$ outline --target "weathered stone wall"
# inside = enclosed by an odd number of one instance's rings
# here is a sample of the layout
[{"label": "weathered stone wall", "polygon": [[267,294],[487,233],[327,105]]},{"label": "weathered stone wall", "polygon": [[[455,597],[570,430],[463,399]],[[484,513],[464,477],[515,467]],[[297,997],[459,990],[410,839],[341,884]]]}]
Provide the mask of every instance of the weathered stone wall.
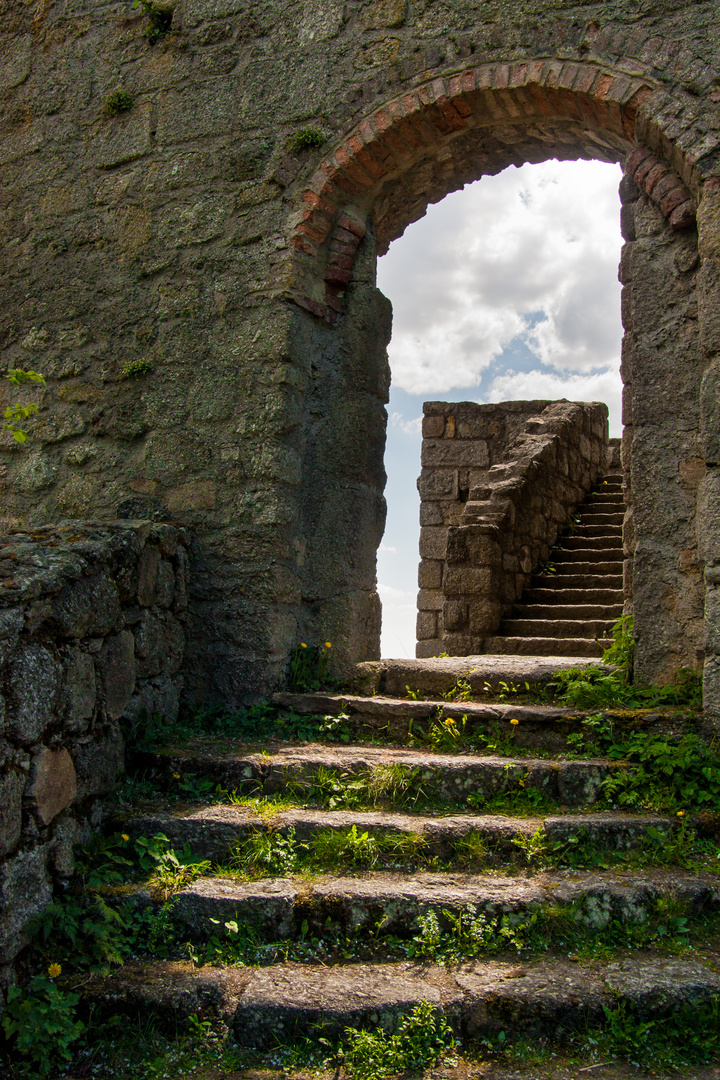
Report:
[{"label": "weathered stone wall", "polygon": [[574,511],[607,468],[609,447],[606,405],[539,401],[518,401],[494,404],[428,402],[424,404],[422,470],[418,485],[421,497],[421,522],[417,638],[417,657],[482,653],[485,638],[494,634],[565,527]]},{"label": "weathered stone wall", "polygon": [[[35,444],[28,454],[7,443],[0,452],[5,524],[41,524],[85,515],[179,520],[198,536],[190,603],[197,617],[188,647],[188,695],[232,703],[263,694],[283,680],[290,652],[298,640],[336,638],[341,664],[376,653],[378,617],[374,548],[383,520],[383,399],[386,389],[387,305],[374,288],[374,258],[434,201],[470,181],[525,161],[585,157],[624,162],[642,194],[638,202],[666,222],[625,261],[624,280],[639,276],[647,303],[635,305],[633,328],[650,368],[666,362],[652,332],[660,325],[682,336],[683,361],[676,373],[686,446],[672,443],[675,465],[694,459],[699,426],[698,359],[702,336],[664,315],[672,252],[693,245],[695,212],[720,171],[719,28],[714,0],[580,3],[558,0],[164,0],[173,13],[170,34],[150,45],[145,17],[126,0],[9,0],[0,29],[0,225],[3,295],[0,311],[0,352],[4,366],[31,365],[47,374]],[[673,426],[662,386],[633,359],[633,496],[639,671],[666,678],[686,653],[678,644],[687,626],[697,628],[703,590],[702,561],[691,552],[693,465],[682,467],[682,538],[671,539],[676,501],[659,499],[653,510],[640,510],[640,489],[666,473],[665,436]],[[697,281],[699,312],[720,309],[714,253],[701,251],[700,267],[676,272]],[[693,596],[673,638],[652,638],[658,615],[692,577]],[[293,150],[291,138],[308,125],[325,143]],[[121,88],[133,106],[113,115],[109,96]],[[139,360],[153,366],[130,378],[128,366]]]},{"label": "weathered stone wall", "polygon": [[636,676],[639,681],[670,681],[680,667],[702,670],[704,651],[703,607],[704,603],[703,558],[698,547],[698,490],[706,472],[699,420],[700,389],[707,362],[701,350],[698,317],[699,256],[696,230],[673,231],[654,201],[643,194],[628,174],[621,185],[623,231],[625,240],[619,275],[623,283],[622,312],[625,333],[622,353],[625,497],[628,504],[624,526],[626,611],[633,612],[637,647]]},{"label": "weathered stone wall", "polygon": [[114,791],[124,772],[124,726],[141,724],[144,716],[158,713],[171,720],[177,716],[185,638],[188,574],[188,539],[183,530],[170,525],[138,522],[103,523],[79,521],[66,525],[6,533],[0,540],[0,974],[23,948],[26,923],[51,900],[53,889],[72,875],[74,846],[102,822],[105,798]]}]

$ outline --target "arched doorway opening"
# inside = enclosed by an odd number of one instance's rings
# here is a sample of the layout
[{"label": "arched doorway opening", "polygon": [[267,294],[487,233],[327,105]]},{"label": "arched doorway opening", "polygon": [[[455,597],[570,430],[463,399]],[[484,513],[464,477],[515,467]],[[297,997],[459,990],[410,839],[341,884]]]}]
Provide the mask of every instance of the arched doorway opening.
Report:
[{"label": "arched doorway opening", "polygon": [[306,543],[307,623],[331,629],[346,660],[370,658],[378,652],[379,622],[373,563],[384,520],[382,455],[390,311],[375,286],[375,257],[432,203],[467,182],[517,164],[557,158],[588,158],[623,163],[625,174],[621,189],[624,248],[620,270],[623,292],[624,467],[632,502],[626,525],[627,573],[633,595],[640,678],[666,680],[684,665],[700,666],[703,658],[703,520],[697,517],[708,463],[700,410],[701,388],[709,361],[700,339],[703,306],[694,215],[702,183],[693,166],[700,155],[688,149],[702,134],[670,117],[667,95],[643,78],[604,70],[600,65],[535,61],[525,64],[489,65],[423,84],[368,116],[322,161],[302,194],[293,220],[287,294],[299,307],[295,347],[318,358],[312,392],[320,421],[306,441],[306,498],[301,530]]},{"label": "arched doorway opening", "polygon": [[621,245],[618,187],[622,174],[618,166],[594,161],[550,162],[528,164],[473,183],[429,208],[425,217],[409,227],[378,262],[378,287],[393,303],[393,335],[388,349],[392,375],[385,460],[387,516],[385,533],[378,554],[378,589],[382,604],[381,654],[385,657],[415,656],[419,508],[418,481],[423,400],[491,402],[518,399],[564,399],[606,402],[610,412],[610,436],[621,436],[620,324],[620,287],[617,276]]}]

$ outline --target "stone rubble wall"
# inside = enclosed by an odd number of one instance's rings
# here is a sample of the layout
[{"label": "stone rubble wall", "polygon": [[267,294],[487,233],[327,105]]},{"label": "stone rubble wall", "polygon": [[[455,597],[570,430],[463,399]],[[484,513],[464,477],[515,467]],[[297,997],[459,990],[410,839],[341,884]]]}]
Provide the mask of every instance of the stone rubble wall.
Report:
[{"label": "stone rubble wall", "polygon": [[6,982],[15,959],[25,943],[27,922],[51,901],[54,889],[69,879],[73,871],[73,845],[84,840],[102,823],[106,798],[116,789],[124,773],[124,735],[156,712],[171,720],[177,716],[182,680],[180,671],[185,650],[189,541],[186,531],[167,523],[81,521],[4,534],[0,542],[0,972]]},{"label": "stone rubble wall", "polygon": [[471,655],[482,652],[485,638],[493,635],[568,523],[572,514],[606,469],[610,458],[607,411],[605,404],[536,401],[519,401],[494,404],[428,402],[424,404],[422,470],[418,485],[421,497],[421,526],[416,656]]}]

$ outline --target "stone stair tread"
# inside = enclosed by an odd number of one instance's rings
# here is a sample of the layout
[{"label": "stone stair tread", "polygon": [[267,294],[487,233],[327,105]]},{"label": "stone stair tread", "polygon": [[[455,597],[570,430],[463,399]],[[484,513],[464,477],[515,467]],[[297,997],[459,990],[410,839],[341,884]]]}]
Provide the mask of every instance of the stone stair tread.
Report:
[{"label": "stone stair tread", "polygon": [[[584,715],[577,710],[565,706],[543,705],[514,705],[497,702],[489,703],[473,701],[449,701],[439,697],[422,700],[413,700],[382,695],[369,696],[336,694],[318,691],[307,693],[279,692],[272,696],[272,702],[302,715],[329,714],[336,715],[341,712],[383,719],[390,715],[403,719],[422,721],[438,715],[440,719],[447,717],[458,719],[465,715],[480,720],[506,720],[516,718],[521,723],[529,721],[552,724],[557,721]],[[588,662],[583,658],[583,665]]]},{"label": "stone stair tread", "polygon": [[594,532],[586,535],[579,532],[563,539],[561,550],[596,550],[606,552],[610,550],[622,550],[622,538],[620,533],[600,535]]},{"label": "stone stair tread", "polygon": [[590,547],[564,548],[554,549],[551,555],[552,562],[556,564],[569,562],[578,563],[585,563],[589,561],[602,565],[609,563],[622,562],[623,554],[621,544],[610,548]]},{"label": "stone stair tread", "polygon": [[610,621],[612,625],[622,614],[623,608],[622,604],[607,605],[586,603],[579,603],[573,604],[563,603],[561,599],[555,603],[550,600],[543,602],[529,602],[516,605],[513,620],[524,619],[536,620],[599,620]]},{"label": "stone stair tread", "polygon": [[575,666],[583,666],[592,658],[600,659],[604,650],[612,643],[611,639],[602,639],[596,641],[584,638],[526,637],[513,636],[503,637],[498,635],[487,639],[487,646],[493,653],[500,654],[504,648],[510,656],[548,656],[553,649],[557,658],[573,656]]},{"label": "stone stair tread", "polygon": [[309,744],[279,748],[270,753],[201,753],[179,750],[148,756],[168,772],[181,772],[188,769],[231,785],[243,785],[249,781],[261,787],[264,795],[288,791],[298,793],[316,785],[319,770],[331,771],[346,777],[361,776],[384,766],[400,766],[414,772],[424,796],[442,803],[462,800],[469,793],[491,799],[501,795],[522,778],[527,790],[540,790],[548,797],[567,807],[586,805],[596,802],[605,779],[625,765],[605,759],[589,757],[577,760],[503,756],[494,754],[438,753],[423,749],[347,745]]},{"label": "stone stair tread", "polygon": [[633,872],[581,871],[572,874],[544,872],[531,877],[482,874],[421,872],[410,875],[379,870],[359,875],[327,875],[311,881],[287,877],[244,881],[223,877],[201,877],[175,895],[173,915],[197,940],[205,940],[216,931],[211,919],[221,921],[239,917],[250,920],[256,928],[265,930],[269,940],[282,940],[292,935],[307,911],[315,912],[315,921],[323,921],[330,907],[335,921],[354,928],[381,920],[384,933],[412,933],[418,913],[441,907],[457,913],[472,904],[478,911],[497,916],[548,904],[564,906],[588,901],[600,926],[615,918],[636,921],[645,917],[659,898],[683,902],[685,910],[704,911],[720,905],[720,880],[715,876],[647,869]]},{"label": "stone stair tread", "polygon": [[511,637],[570,638],[586,638],[593,641],[600,637],[610,636],[615,619],[596,620],[590,619],[571,619],[514,617],[503,621],[500,634]]},{"label": "stone stair tread", "polygon": [[477,694],[485,692],[487,684],[496,687],[502,682],[533,686],[542,685],[552,680],[557,670],[586,665],[589,661],[585,654],[558,656],[551,647],[543,654],[509,656],[501,652],[494,654],[492,648],[482,654],[464,656],[409,659],[398,658],[369,661],[356,665],[351,676],[351,684],[356,691],[367,696],[382,694],[403,698],[407,695],[407,686],[437,696],[452,690],[458,678],[466,680]]},{"label": "stone stair tread", "polygon": [[572,564],[568,564],[554,574],[535,575],[529,588],[530,592],[538,588],[546,589],[550,587],[554,590],[569,589],[586,591],[595,590],[610,591],[616,594],[623,594],[623,574],[619,571],[608,573],[579,573]]},{"label": "stone stair tread", "polygon": [[631,814],[615,811],[557,814],[528,817],[458,813],[429,815],[377,810],[324,810],[301,808],[286,808],[271,817],[257,813],[249,805],[221,804],[195,809],[150,813],[127,820],[123,827],[135,836],[165,834],[174,846],[189,844],[192,851],[214,860],[224,859],[239,840],[256,831],[285,831],[294,829],[298,841],[309,839],[320,830],[358,828],[376,835],[397,833],[418,836],[426,842],[430,851],[443,852],[469,833],[477,833],[493,845],[497,851],[517,852],[513,841],[517,836],[531,837],[540,827],[549,840],[564,841],[581,833],[600,846],[628,846],[645,836],[649,826],[662,830],[673,830],[677,819],[659,814]]},{"label": "stone stair tread", "polygon": [[612,767],[618,763],[598,756],[579,759],[546,758],[518,757],[477,753],[443,753],[422,749],[352,745],[311,744],[278,747],[271,752],[239,752],[220,754],[199,754],[189,750],[178,749],[155,756],[169,764],[191,761],[231,762],[248,765],[268,773],[274,770],[309,766],[314,768],[319,766],[355,772],[381,765],[402,765],[412,768],[440,768],[450,770],[480,767],[503,768],[518,766],[526,769],[551,767],[555,769],[593,767],[597,766]]},{"label": "stone stair tread", "polygon": [[196,969],[191,963],[145,964],[134,962],[106,979],[95,978],[85,989],[86,996],[101,995],[112,999],[114,1008],[164,1012],[170,1022],[183,1023],[204,1004],[228,1023],[241,1047],[268,1050],[279,1042],[289,1043],[320,1023],[326,1037],[340,1036],[346,1027],[387,1025],[393,1015],[408,1013],[419,1001],[428,1001],[444,1013],[453,1027],[470,1041],[506,1030],[511,1016],[513,1031],[549,1032],[553,1035],[604,1020],[603,1006],[616,1007],[621,1000],[632,1004],[641,1018],[663,1018],[681,1003],[714,1000],[720,993],[720,977],[702,963],[649,955],[638,958],[617,958],[590,968],[558,957],[529,962],[494,960],[465,962],[450,968],[432,963],[403,962],[330,965],[282,963],[256,969],[217,967]]},{"label": "stone stair tread", "polygon": [[526,604],[537,604],[550,602],[562,604],[612,605],[622,607],[624,597],[622,589],[614,589],[590,588],[586,589],[576,588],[545,588],[541,586],[530,586],[522,595],[527,598]]}]

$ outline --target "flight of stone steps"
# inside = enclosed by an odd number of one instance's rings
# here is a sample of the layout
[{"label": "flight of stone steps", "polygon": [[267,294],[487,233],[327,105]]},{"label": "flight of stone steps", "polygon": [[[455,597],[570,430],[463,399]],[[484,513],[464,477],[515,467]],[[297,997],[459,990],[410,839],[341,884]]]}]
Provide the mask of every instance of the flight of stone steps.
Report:
[{"label": "flight of stone steps", "polygon": [[552,550],[547,567],[535,576],[509,617],[504,620],[497,635],[486,641],[485,652],[495,654],[556,655],[596,658],[610,645],[612,627],[623,612],[623,552],[622,529],[625,506],[622,491],[622,472],[612,471],[602,478],[595,491],[589,495],[579,509],[579,520],[560,539],[557,547]]},{"label": "flight of stone steps", "polygon": [[[476,657],[360,664],[356,686],[384,693],[278,694],[276,707],[297,717],[339,716],[343,741],[216,745],[210,741],[135,755],[134,765],[158,791],[158,802],[113,823],[134,837],[164,834],[178,850],[186,844],[213,867],[178,892],[171,912],[176,934],[199,952],[229,924],[250,927],[261,950],[254,965],[137,959],[107,979],[93,978],[82,987],[85,998],[131,1016],[155,1014],[167,1029],[186,1030],[195,1016],[224,1023],[237,1044],[263,1065],[281,1047],[316,1032],[332,1042],[350,1026],[391,1031],[399,1016],[426,1000],[445,1015],[468,1051],[498,1039],[527,1039],[561,1049],[573,1035],[606,1024],[606,1012],[624,1003],[646,1021],[661,1018],[686,1002],[701,1003],[720,999],[720,976],[699,958],[615,947],[580,963],[560,941],[520,960],[513,944],[448,964],[407,952],[420,932],[418,918],[434,912],[442,926],[470,910],[482,915],[498,934],[502,919],[521,923],[535,913],[569,910],[591,937],[609,926],[639,925],[663,904],[689,915],[720,912],[720,876],[640,862],[626,868],[608,865],[621,853],[643,850],[650,828],[671,837],[680,826],[677,816],[608,810],[601,800],[604,780],[626,767],[623,762],[573,754],[567,737],[582,730],[583,715],[558,705],[509,704],[486,692],[502,675],[498,658]],[[259,837],[317,854],[310,868],[289,861],[273,873],[251,872],[235,859],[240,843]],[[590,845],[600,864],[551,869],[534,866],[533,850],[575,850],[578,844]],[[379,794],[374,804],[336,805],[317,796],[330,777],[341,787],[362,780]],[[167,797],[181,777],[207,778],[221,793],[214,801],[185,804]],[[539,686],[551,677],[547,662],[530,657],[505,662],[516,680]],[[424,744],[433,726],[472,735],[475,749]],[[491,700],[452,700],[460,678],[467,685]],[[536,793],[534,802],[517,807],[517,793]],[[660,733],[667,721],[657,716],[644,721]],[[376,860],[363,861],[361,849],[374,843]],[[142,889],[138,903],[161,903]],[[324,868],[319,851],[336,853]],[[597,1069],[600,1078],[625,1075]],[[557,1073],[532,1072],[539,1080]]]}]

